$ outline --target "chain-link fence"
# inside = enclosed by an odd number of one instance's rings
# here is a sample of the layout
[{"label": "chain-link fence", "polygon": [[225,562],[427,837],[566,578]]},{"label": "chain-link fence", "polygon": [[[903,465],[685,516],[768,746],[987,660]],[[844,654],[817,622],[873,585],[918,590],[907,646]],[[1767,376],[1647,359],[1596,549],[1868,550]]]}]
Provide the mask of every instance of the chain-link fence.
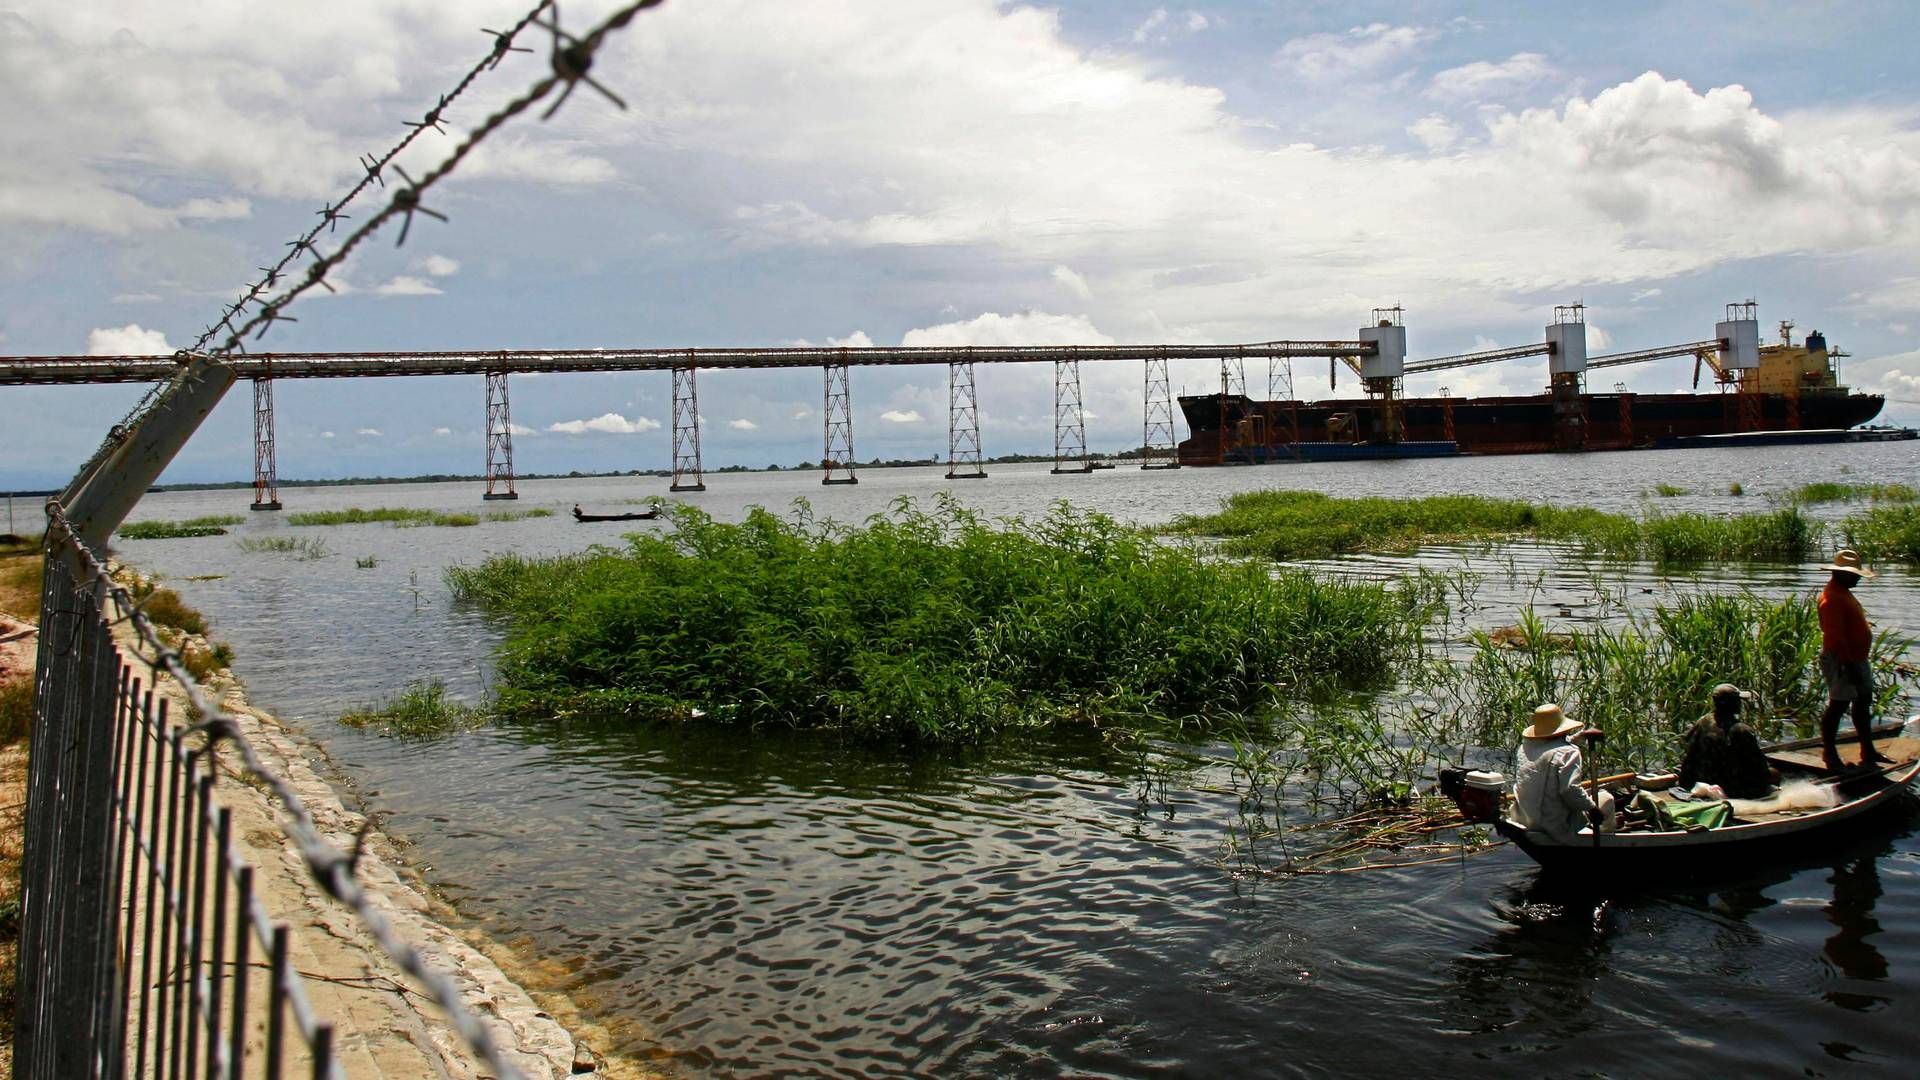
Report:
[{"label": "chain-link fence", "polygon": [[[399,217],[403,243],[417,213],[442,218],[421,200],[489,134],[546,98],[549,118],[582,82],[624,108],[620,98],[589,74],[599,45],[657,0],[627,3],[579,35],[562,29],[557,2],[542,0],[507,30],[493,32],[488,52],[387,153],[362,159],[364,178],[339,199],[180,355],[176,377],[144,396],[59,498],[50,502],[29,769],[18,972],[15,1072],[29,1078],[152,1076],[340,1076],[333,1024],[315,1010],[290,962],[290,929],[267,910],[235,835],[234,811],[218,796],[236,776],[271,793],[288,840],[321,890],[352,911],[366,934],[443,1009],[466,1048],[497,1078],[519,1077],[451,980],[398,935],[354,874],[366,833],[348,849],[326,839],[291,783],[271,770],[141,610],[142,599],[112,577],[98,549],[235,379],[227,360],[287,314],[285,310],[384,224]],[[549,35],[548,72],[473,128],[441,163],[414,180],[393,159],[425,129],[443,130],[448,108],[481,73],[499,65],[530,26]],[[339,230],[349,203],[372,187],[387,188],[389,172],[398,177],[387,199],[323,253],[320,234]],[[177,683],[186,716],[175,715],[156,682]]]}]

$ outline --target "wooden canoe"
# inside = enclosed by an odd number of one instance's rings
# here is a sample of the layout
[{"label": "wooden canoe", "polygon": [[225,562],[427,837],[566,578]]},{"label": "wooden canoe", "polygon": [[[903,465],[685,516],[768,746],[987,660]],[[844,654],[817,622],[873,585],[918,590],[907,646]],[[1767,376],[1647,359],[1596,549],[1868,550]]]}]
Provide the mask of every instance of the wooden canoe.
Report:
[{"label": "wooden canoe", "polygon": [[576,521],[584,523],[599,522],[653,520],[660,516],[660,510],[657,506],[646,511],[610,515],[590,514],[576,510],[573,514]]},{"label": "wooden canoe", "polygon": [[1797,776],[1834,788],[1840,800],[1835,806],[1813,809],[1785,809],[1748,818],[1737,817],[1717,828],[1680,831],[1657,831],[1629,828],[1597,835],[1585,828],[1573,843],[1564,843],[1502,817],[1494,828],[1545,868],[1558,873],[1650,882],[1720,873],[1791,855],[1828,842],[1836,832],[1861,825],[1860,818],[1898,806],[1909,785],[1920,772],[1920,738],[1902,737],[1900,725],[1890,724],[1875,728],[1875,748],[1894,763],[1861,768],[1858,738],[1848,733],[1838,742],[1844,768],[1830,771],[1822,764],[1820,742],[1816,739],[1777,744],[1766,748],[1768,758],[1781,772],[1783,781]]}]

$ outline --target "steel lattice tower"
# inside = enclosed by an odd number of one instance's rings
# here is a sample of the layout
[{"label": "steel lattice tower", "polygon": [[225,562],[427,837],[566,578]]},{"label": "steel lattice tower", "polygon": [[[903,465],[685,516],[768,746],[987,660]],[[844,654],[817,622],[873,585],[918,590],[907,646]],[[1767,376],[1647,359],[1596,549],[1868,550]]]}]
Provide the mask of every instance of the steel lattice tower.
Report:
[{"label": "steel lattice tower", "polygon": [[670,492],[704,491],[695,369],[689,365],[672,367],[672,478]]},{"label": "steel lattice tower", "polygon": [[844,356],[838,361],[824,366],[824,428],[823,485],[856,484],[854,449],[847,361]]},{"label": "steel lattice tower", "polygon": [[1144,428],[1141,469],[1170,469],[1179,467],[1172,397],[1167,358],[1159,357],[1146,359],[1144,381]]},{"label": "steel lattice tower", "polygon": [[947,479],[983,478],[987,475],[983,467],[978,425],[978,413],[974,366],[971,361],[959,361],[949,364],[949,451]]},{"label": "steel lattice tower", "polygon": [[257,378],[253,380],[254,402],[254,500],[250,509],[258,511],[270,511],[282,509],[277,493],[277,469],[272,378]]},{"label": "steel lattice tower", "polygon": [[517,500],[514,484],[511,424],[506,371],[486,373],[486,489],[483,500]]},{"label": "steel lattice tower", "polygon": [[1268,402],[1284,402],[1286,410],[1286,424],[1284,429],[1275,423],[1269,431],[1269,445],[1277,450],[1283,436],[1289,452],[1297,457],[1299,453],[1300,433],[1299,429],[1298,400],[1295,394],[1292,358],[1270,358],[1268,362]]},{"label": "steel lattice tower", "polygon": [[1055,361],[1055,448],[1053,474],[1091,472],[1091,462],[1086,451],[1084,417],[1078,359],[1063,359]]}]

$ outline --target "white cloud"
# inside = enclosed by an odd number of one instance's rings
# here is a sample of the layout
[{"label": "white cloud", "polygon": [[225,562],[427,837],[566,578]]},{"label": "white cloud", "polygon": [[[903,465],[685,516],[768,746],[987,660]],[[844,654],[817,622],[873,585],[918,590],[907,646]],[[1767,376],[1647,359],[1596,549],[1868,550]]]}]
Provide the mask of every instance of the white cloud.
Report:
[{"label": "white cloud", "polygon": [[1663,290],[1657,286],[1634,291],[1629,297],[1628,302],[1634,304],[1650,299],[1657,298],[1663,294]]},{"label": "white cloud", "polygon": [[86,351],[88,355],[151,355],[170,354],[175,351],[162,331],[146,329],[137,324],[129,324],[123,327],[93,329],[88,333]]},{"label": "white cloud", "polygon": [[1131,40],[1137,44],[1146,42],[1152,35],[1167,23],[1169,15],[1164,7],[1154,9],[1143,22],[1136,26],[1131,35]]},{"label": "white cloud", "polygon": [[889,410],[881,413],[881,419],[888,422],[899,424],[924,422],[924,418],[918,410]]},{"label": "white cloud", "polygon": [[1065,265],[1056,265],[1051,272],[1051,278],[1084,301],[1092,301],[1092,292],[1084,277]]},{"label": "white cloud", "polygon": [[381,430],[369,427],[363,427],[356,430],[357,435],[368,437],[382,437],[383,434]]},{"label": "white cloud", "polygon": [[509,423],[509,433],[515,437],[535,437],[539,435],[538,430],[516,423]]},{"label": "white cloud", "polygon": [[441,426],[433,429],[433,435],[442,437],[449,436],[453,433],[449,427]]},{"label": "white cloud", "polygon": [[1054,315],[1042,312],[1024,312],[1004,316],[990,311],[972,319],[910,330],[903,337],[902,346],[1102,344],[1111,344],[1113,339],[1097,330],[1084,315]]},{"label": "white cloud", "polygon": [[1308,82],[1328,82],[1374,71],[1401,59],[1437,36],[1436,32],[1427,28],[1375,23],[1351,28],[1343,33],[1319,33],[1289,40],[1276,52],[1275,63],[1282,70]]},{"label": "white cloud", "polygon": [[1424,117],[1407,126],[1406,132],[1429,150],[1434,152],[1443,151],[1458,141],[1460,134],[1459,129],[1445,117],[1435,114]]},{"label": "white cloud", "polygon": [[161,298],[158,294],[141,292],[139,293],[121,293],[112,297],[112,301],[117,304],[133,304],[158,302]]},{"label": "white cloud", "polygon": [[843,338],[828,337],[828,343],[831,347],[844,348],[868,348],[873,347],[874,343],[866,332],[857,330]]},{"label": "white cloud", "polygon": [[661,423],[645,416],[629,419],[617,413],[610,412],[591,419],[558,422],[548,425],[547,431],[561,434],[578,435],[593,433],[616,434],[635,434],[660,429]]},{"label": "white cloud", "polygon": [[452,258],[437,254],[431,254],[420,260],[415,265],[429,276],[436,277],[444,277],[451,276],[459,271],[461,263]]},{"label": "white cloud", "polygon": [[1920,312],[1920,277],[1909,276],[1886,279],[1870,290],[1850,295],[1846,301],[1847,310],[1879,315],[1901,315]]},{"label": "white cloud", "polygon": [[371,288],[373,293],[384,296],[422,296],[443,295],[443,290],[424,278],[408,275],[398,275],[386,282]]},{"label": "white cloud", "polygon": [[801,406],[795,409],[791,415],[791,419],[797,421],[805,420],[809,418],[813,415],[809,407]]},{"label": "white cloud", "polygon": [[743,431],[750,431],[757,430],[759,425],[747,418],[738,418],[728,421],[727,426],[732,429]]},{"label": "white cloud", "polygon": [[1590,322],[1586,324],[1585,336],[1587,348],[1590,355],[1597,354],[1613,345],[1615,340],[1614,336],[1597,325]]},{"label": "white cloud", "polygon": [[1189,10],[1176,18],[1164,6],[1153,10],[1129,35],[1133,44],[1145,44],[1151,42],[1166,42],[1179,33],[1193,34],[1206,30],[1211,24],[1209,17],[1199,11]]},{"label": "white cloud", "polygon": [[213,221],[239,220],[251,217],[252,209],[250,201],[244,198],[230,197],[218,199],[204,198],[191,199],[174,211],[175,215],[182,220]]},{"label": "white cloud", "polygon": [[1553,76],[1557,72],[1542,54],[1522,51],[1499,63],[1479,61],[1441,71],[1432,78],[1427,91],[1429,96],[1451,101],[1481,101],[1508,91],[1524,88]]},{"label": "white cloud", "polygon": [[334,439],[336,436],[335,432],[328,430],[323,430],[320,434],[321,439]]}]

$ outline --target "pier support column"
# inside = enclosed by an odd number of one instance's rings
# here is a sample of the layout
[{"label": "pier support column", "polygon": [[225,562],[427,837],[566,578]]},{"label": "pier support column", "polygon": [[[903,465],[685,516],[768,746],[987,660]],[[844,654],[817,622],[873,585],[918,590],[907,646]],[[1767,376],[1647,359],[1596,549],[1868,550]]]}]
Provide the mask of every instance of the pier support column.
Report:
[{"label": "pier support column", "polygon": [[1179,468],[1168,360],[1164,356],[1148,358],[1145,362],[1144,385],[1144,427],[1141,469],[1146,470]]},{"label": "pier support column", "polygon": [[1055,453],[1053,474],[1091,473],[1091,462],[1086,451],[1084,413],[1078,359],[1064,359],[1055,362]]},{"label": "pier support column", "polygon": [[701,454],[695,368],[689,364],[672,367],[672,479],[670,487],[671,492],[705,491]]},{"label": "pier support column", "polygon": [[483,501],[517,500],[514,481],[511,420],[508,394],[507,371],[486,372],[486,488]]},{"label": "pier support column", "polygon": [[271,378],[257,378],[253,381],[254,411],[254,500],[249,508],[256,511],[277,511],[283,507],[277,496],[277,472],[273,394]]},{"label": "pier support column", "polygon": [[843,352],[839,362],[824,366],[824,424],[823,485],[856,484],[855,465],[847,358]]},{"label": "pier support column", "polygon": [[947,479],[985,478],[979,437],[974,365],[972,361],[950,363],[949,382],[949,450]]}]

